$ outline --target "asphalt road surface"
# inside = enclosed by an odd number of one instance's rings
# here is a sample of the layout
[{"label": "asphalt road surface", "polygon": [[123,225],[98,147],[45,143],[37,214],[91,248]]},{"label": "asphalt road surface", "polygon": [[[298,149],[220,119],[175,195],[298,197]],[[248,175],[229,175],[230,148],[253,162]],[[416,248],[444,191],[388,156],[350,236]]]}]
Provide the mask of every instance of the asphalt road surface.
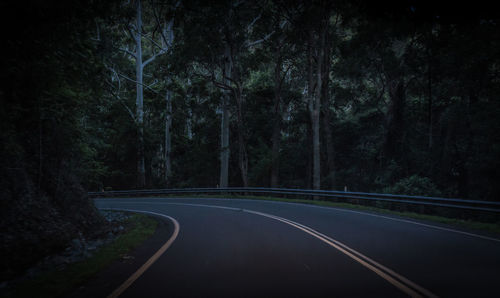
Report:
[{"label": "asphalt road surface", "polygon": [[379,214],[300,204],[254,200],[232,199],[113,198],[94,200],[97,208],[113,208],[152,212],[174,225],[174,219],[179,225],[177,237],[165,237],[166,251],[156,254],[157,259],[131,283],[123,288],[120,297],[409,297],[500,297],[500,240],[494,237],[434,224]]}]

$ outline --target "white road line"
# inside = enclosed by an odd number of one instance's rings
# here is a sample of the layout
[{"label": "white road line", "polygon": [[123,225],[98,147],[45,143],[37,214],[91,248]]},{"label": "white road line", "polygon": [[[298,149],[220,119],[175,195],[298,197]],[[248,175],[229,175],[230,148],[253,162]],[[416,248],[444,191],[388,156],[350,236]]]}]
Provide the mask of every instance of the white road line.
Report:
[{"label": "white road line", "polygon": [[149,268],[153,263],[157,261],[160,256],[170,247],[177,237],[180,229],[179,223],[173,218],[167,215],[159,213],[147,211],[129,209],[115,208],[99,208],[105,210],[117,210],[135,212],[145,213],[159,216],[164,217],[170,220],[174,223],[174,231],[171,237],[167,241],[154,255],[150,257],[146,263],[145,263],[135,272],[122,284],[109,295],[108,298],[114,298],[119,296]]},{"label": "white road line", "polygon": [[[260,202],[272,204],[285,204],[296,205],[311,208],[317,208],[329,210],[333,210],[350,213],[358,214],[395,221],[407,223],[430,228],[469,236],[482,239],[496,242],[500,243],[500,239],[477,234],[458,230],[449,228],[442,227],[429,224],[422,223],[410,220],[403,219],[380,215],[359,211],[350,210],[341,208],[320,206],[290,202],[282,202],[261,200],[241,199],[233,199],[211,198],[207,198],[210,200],[221,200],[223,201],[234,200],[250,202]],[[177,198],[155,198],[155,200],[161,199],[162,200],[173,200]],[[149,202],[152,203],[166,203],[171,204],[170,202]],[[206,198],[192,198],[195,199],[208,199]],[[108,198],[103,200],[109,200]],[[181,199],[186,199],[184,198],[178,198]]]},{"label": "white road line", "polygon": [[[403,219],[386,216],[380,215],[359,211],[345,209],[341,208],[333,207],[320,206],[290,202],[281,202],[271,201],[259,200],[266,203],[274,203],[276,204],[281,203],[297,205],[304,206],[311,208],[331,209],[343,212],[359,214],[374,217],[412,224],[426,227],[460,234],[492,241],[499,242],[500,244],[500,239],[486,236],[468,232],[458,230],[454,229],[437,226],[429,224],[422,223],[410,220]],[[233,199],[231,200],[253,201],[257,201],[257,200],[245,199]],[[219,200],[229,200],[227,199],[216,199]]]},{"label": "white road line", "polygon": [[[257,215],[276,220],[289,225],[302,231],[318,239],[341,252],[376,274],[411,297],[437,297],[436,295],[399,274],[364,255],[342,243],[315,230],[309,227],[293,221],[280,217],[274,215],[246,209],[214,205],[183,203],[159,202],[140,202],[138,203],[151,204],[166,204],[171,205],[203,207],[229,210],[234,211],[241,211],[252,214]],[[134,203],[132,202],[119,202],[122,203]]]}]

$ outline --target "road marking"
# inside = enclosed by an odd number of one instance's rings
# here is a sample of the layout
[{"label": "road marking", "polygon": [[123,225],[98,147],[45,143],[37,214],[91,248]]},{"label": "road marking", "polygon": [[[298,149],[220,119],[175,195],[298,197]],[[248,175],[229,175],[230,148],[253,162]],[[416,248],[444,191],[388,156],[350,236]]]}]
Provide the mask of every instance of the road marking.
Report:
[{"label": "road marking", "polygon": [[[142,202],[148,204],[163,204],[185,206],[205,207],[210,208],[222,209],[234,211],[242,211],[247,213],[261,216],[276,220],[294,227],[318,239],[341,252],[376,274],[411,297],[439,297],[426,289],[420,286],[401,275],[366,256],[342,243],[311,228],[305,225],[277,216],[247,209],[213,205],[184,203],[156,202]],[[132,203],[130,202],[121,202],[124,203]]]},{"label": "road marking", "polygon": [[110,298],[114,298],[119,296],[136,280],[155,262],[156,262],[161,255],[168,249],[177,237],[179,233],[180,227],[179,223],[173,218],[167,215],[162,214],[154,212],[138,210],[127,209],[117,208],[100,208],[107,210],[117,210],[135,212],[146,213],[164,217],[170,220],[174,223],[174,231],[172,235],[164,245],[151,257],[135,272],[122,284],[107,297]]},{"label": "road marking", "polygon": [[[374,214],[366,212],[351,210],[335,207],[319,206],[307,204],[290,202],[267,201],[263,200],[259,200],[259,202],[279,204],[282,203],[294,205],[304,206],[310,208],[331,209],[343,212],[359,214],[374,217],[387,219],[389,220],[402,222],[417,225],[431,228],[451,232],[461,234],[486,240],[494,241],[500,243],[500,239],[481,235],[449,228],[442,227],[429,224],[421,223],[415,221],[397,218],[386,216]],[[257,200],[245,199],[230,199],[233,200],[248,201],[248,202],[252,201],[254,202]],[[223,200],[227,201],[229,199],[218,199],[216,198],[212,200]]]},{"label": "road marking", "polygon": [[[496,242],[500,243],[500,239],[481,235],[449,228],[442,227],[429,224],[421,223],[415,221],[403,219],[380,215],[359,211],[345,209],[334,207],[319,206],[307,204],[288,202],[269,201],[263,200],[241,199],[234,199],[212,198],[207,198],[210,200],[221,200],[223,201],[234,200],[250,202],[258,202],[274,204],[286,204],[302,206],[310,208],[317,208],[329,210],[334,210],[342,212],[352,213],[370,216],[384,219],[412,224],[440,230],[469,236],[482,239]],[[173,204],[168,202],[149,202],[147,203],[160,204]],[[155,198],[155,200],[161,199],[162,200],[174,200],[177,198]],[[124,198],[115,198],[119,200]],[[129,202],[122,202],[125,203],[131,203]],[[134,198],[129,199],[133,200]]]},{"label": "road marking", "polygon": [[[424,288],[418,285],[399,274],[375,261],[342,243],[315,230],[309,227],[292,221],[287,219],[259,212],[247,211],[248,212],[271,218],[285,223],[295,227],[305,232],[335,248],[355,260],[359,263],[371,270],[407,294],[412,297],[423,297],[422,295],[414,291],[413,289],[418,290],[421,293],[428,297],[437,297],[437,296]],[[413,288],[412,289],[400,282],[402,281]],[[400,281],[396,280],[395,278],[399,279]]]}]

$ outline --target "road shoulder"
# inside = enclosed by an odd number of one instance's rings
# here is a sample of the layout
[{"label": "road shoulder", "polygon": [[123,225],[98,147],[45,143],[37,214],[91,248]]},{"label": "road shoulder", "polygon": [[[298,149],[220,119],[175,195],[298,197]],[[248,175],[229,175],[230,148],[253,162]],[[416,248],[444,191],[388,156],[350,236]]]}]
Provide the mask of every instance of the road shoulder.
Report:
[{"label": "road shoulder", "polygon": [[124,257],[114,262],[105,269],[98,273],[77,289],[66,297],[75,297],[79,298],[90,297],[104,297],[108,296],[144,264],[171,236],[174,228],[171,222],[164,218],[154,216],[158,221],[157,227],[153,235],[136,248],[131,251]]}]

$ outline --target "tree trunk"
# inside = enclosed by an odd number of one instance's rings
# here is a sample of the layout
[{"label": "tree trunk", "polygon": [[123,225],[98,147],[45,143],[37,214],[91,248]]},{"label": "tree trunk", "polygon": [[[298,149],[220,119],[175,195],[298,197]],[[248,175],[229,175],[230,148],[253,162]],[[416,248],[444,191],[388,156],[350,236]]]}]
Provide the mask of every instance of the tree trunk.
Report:
[{"label": "tree trunk", "polygon": [[389,96],[391,101],[387,115],[387,130],[384,147],[385,155],[387,159],[392,159],[397,157],[400,152],[401,140],[401,133],[403,129],[403,115],[405,100],[405,90],[403,78],[398,80],[391,82],[389,88]]},{"label": "tree trunk", "polygon": [[[221,138],[220,161],[220,179],[219,186],[222,188],[228,188],[228,180],[229,158],[230,154],[229,147],[229,114],[228,107],[230,99],[230,93],[226,89],[222,98],[222,106],[221,129]],[[228,45],[226,45],[224,56],[224,76],[230,76],[232,67],[231,64],[230,49]],[[224,78],[225,83],[229,85],[231,83],[228,78]]]},{"label": "tree trunk", "polygon": [[311,123],[310,121],[306,123],[307,127],[307,134],[306,139],[307,143],[306,147],[307,152],[306,173],[306,177],[305,186],[308,190],[312,188],[312,173],[313,169],[312,152],[312,142],[313,138],[312,137],[312,132]]},{"label": "tree trunk", "polygon": [[245,143],[244,138],[240,133],[238,137],[239,139],[239,167],[240,169],[243,186],[244,187],[248,187],[248,157]]},{"label": "tree trunk", "polygon": [[231,45],[232,38],[230,35],[226,41],[225,55],[228,62],[226,66],[226,86],[237,85],[232,88],[232,94],[236,102],[237,129],[238,141],[238,164],[240,171],[243,187],[248,187],[248,156],[246,146],[245,128],[243,114],[243,94],[242,85],[240,82],[240,76],[237,70],[234,66],[235,53],[232,52],[233,49]]},{"label": "tree trunk", "polygon": [[[313,189],[318,190],[320,189],[320,140],[319,131],[320,127],[319,118],[319,109],[314,109],[312,113],[312,122],[313,144]],[[318,101],[317,97],[314,101]]]},{"label": "tree trunk", "polygon": [[[275,113],[275,117],[273,125],[272,140],[272,152],[271,156],[272,160],[271,167],[272,165],[271,172],[271,179],[270,183],[271,187],[275,188],[279,186],[279,156],[281,136],[281,120],[277,117],[281,117],[281,114],[276,115]],[[278,98],[274,100],[279,100]]]},{"label": "tree trunk", "polygon": [[142,21],[141,14],[141,2],[138,0],[136,3],[137,23],[136,42],[136,109],[137,128],[138,132],[137,157],[137,187],[141,188],[145,186],[145,169],[144,146],[144,122],[143,99],[143,74],[141,34]]},{"label": "tree trunk", "polygon": [[[320,112],[320,102],[322,82],[321,72],[322,64],[322,57],[320,53],[316,60],[313,53],[314,39],[314,33],[311,29],[309,32],[308,59],[308,75],[309,79],[308,94],[308,106],[311,120],[312,136],[312,148],[313,154],[312,161],[313,165],[312,176],[312,183],[313,189],[318,190],[320,189],[320,130]],[[314,62],[317,61],[316,67],[314,67]],[[321,45],[318,50],[322,50]]]},{"label": "tree trunk", "polygon": [[327,165],[328,181],[328,188],[335,188],[335,175],[334,152],[334,144],[330,121],[331,121],[330,101],[329,92],[329,77],[331,64],[330,59],[331,50],[330,43],[328,28],[325,26],[324,33],[324,52],[323,56],[322,83],[321,97],[322,103],[323,119],[323,123],[326,142]]},{"label": "tree trunk", "polygon": [[429,149],[431,149],[433,145],[433,116],[432,109],[433,111],[432,84],[432,74],[431,69],[432,65],[431,56],[432,55],[428,54],[429,58],[428,73],[428,108],[427,106],[428,114],[428,129],[429,127],[428,136],[428,145]]},{"label": "tree trunk", "polygon": [[[170,178],[172,174],[171,155],[171,138],[172,116],[173,118],[172,109],[172,91],[168,89],[166,92],[166,107],[165,130],[165,181],[167,188],[170,184]],[[172,45],[174,40],[173,27],[173,23],[174,19],[172,18],[169,22],[164,28],[163,36],[166,40],[162,39],[163,48],[167,48]],[[166,82],[169,83],[171,82],[171,78],[166,78]]]},{"label": "tree trunk", "polygon": [[276,52],[276,56],[275,75],[274,79],[275,87],[273,109],[273,125],[272,138],[271,171],[271,179],[270,183],[271,187],[275,188],[279,186],[279,162],[281,134],[281,112],[280,108],[281,100],[281,84],[282,80],[281,75],[282,60],[281,51],[278,45]]},{"label": "tree trunk", "polygon": [[166,95],[166,107],[165,130],[165,180],[167,188],[170,184],[170,178],[172,173],[171,164],[171,137],[172,115],[172,92],[169,90],[167,90]]},{"label": "tree trunk", "polygon": [[229,112],[228,110],[229,94],[225,93],[223,97],[222,102],[222,108],[221,131],[221,144],[220,161],[221,165],[220,172],[220,182],[219,186],[222,188],[228,188],[228,180],[229,158],[230,154],[229,145]]},{"label": "tree trunk", "polygon": [[432,72],[432,68],[434,63],[433,54],[433,30],[434,24],[429,28],[428,37],[428,43],[426,49],[427,62],[428,66],[427,77],[427,84],[428,94],[427,111],[428,115],[427,119],[428,123],[428,149],[431,150],[433,146],[433,93],[432,86],[433,82],[432,77],[433,73]]},{"label": "tree trunk", "polygon": [[248,157],[246,149],[246,144],[244,128],[244,121],[242,113],[242,97],[241,90],[239,90],[236,95],[237,109],[237,127],[239,148],[238,157],[238,161],[242,179],[243,187],[248,187]]},{"label": "tree trunk", "polygon": [[[328,106],[323,108],[324,113],[323,114],[323,119],[324,131],[326,140],[326,144],[327,162],[329,188],[335,188],[335,174],[334,151],[334,145],[330,121],[331,115],[330,111]],[[327,103],[327,101],[324,102]]]}]

